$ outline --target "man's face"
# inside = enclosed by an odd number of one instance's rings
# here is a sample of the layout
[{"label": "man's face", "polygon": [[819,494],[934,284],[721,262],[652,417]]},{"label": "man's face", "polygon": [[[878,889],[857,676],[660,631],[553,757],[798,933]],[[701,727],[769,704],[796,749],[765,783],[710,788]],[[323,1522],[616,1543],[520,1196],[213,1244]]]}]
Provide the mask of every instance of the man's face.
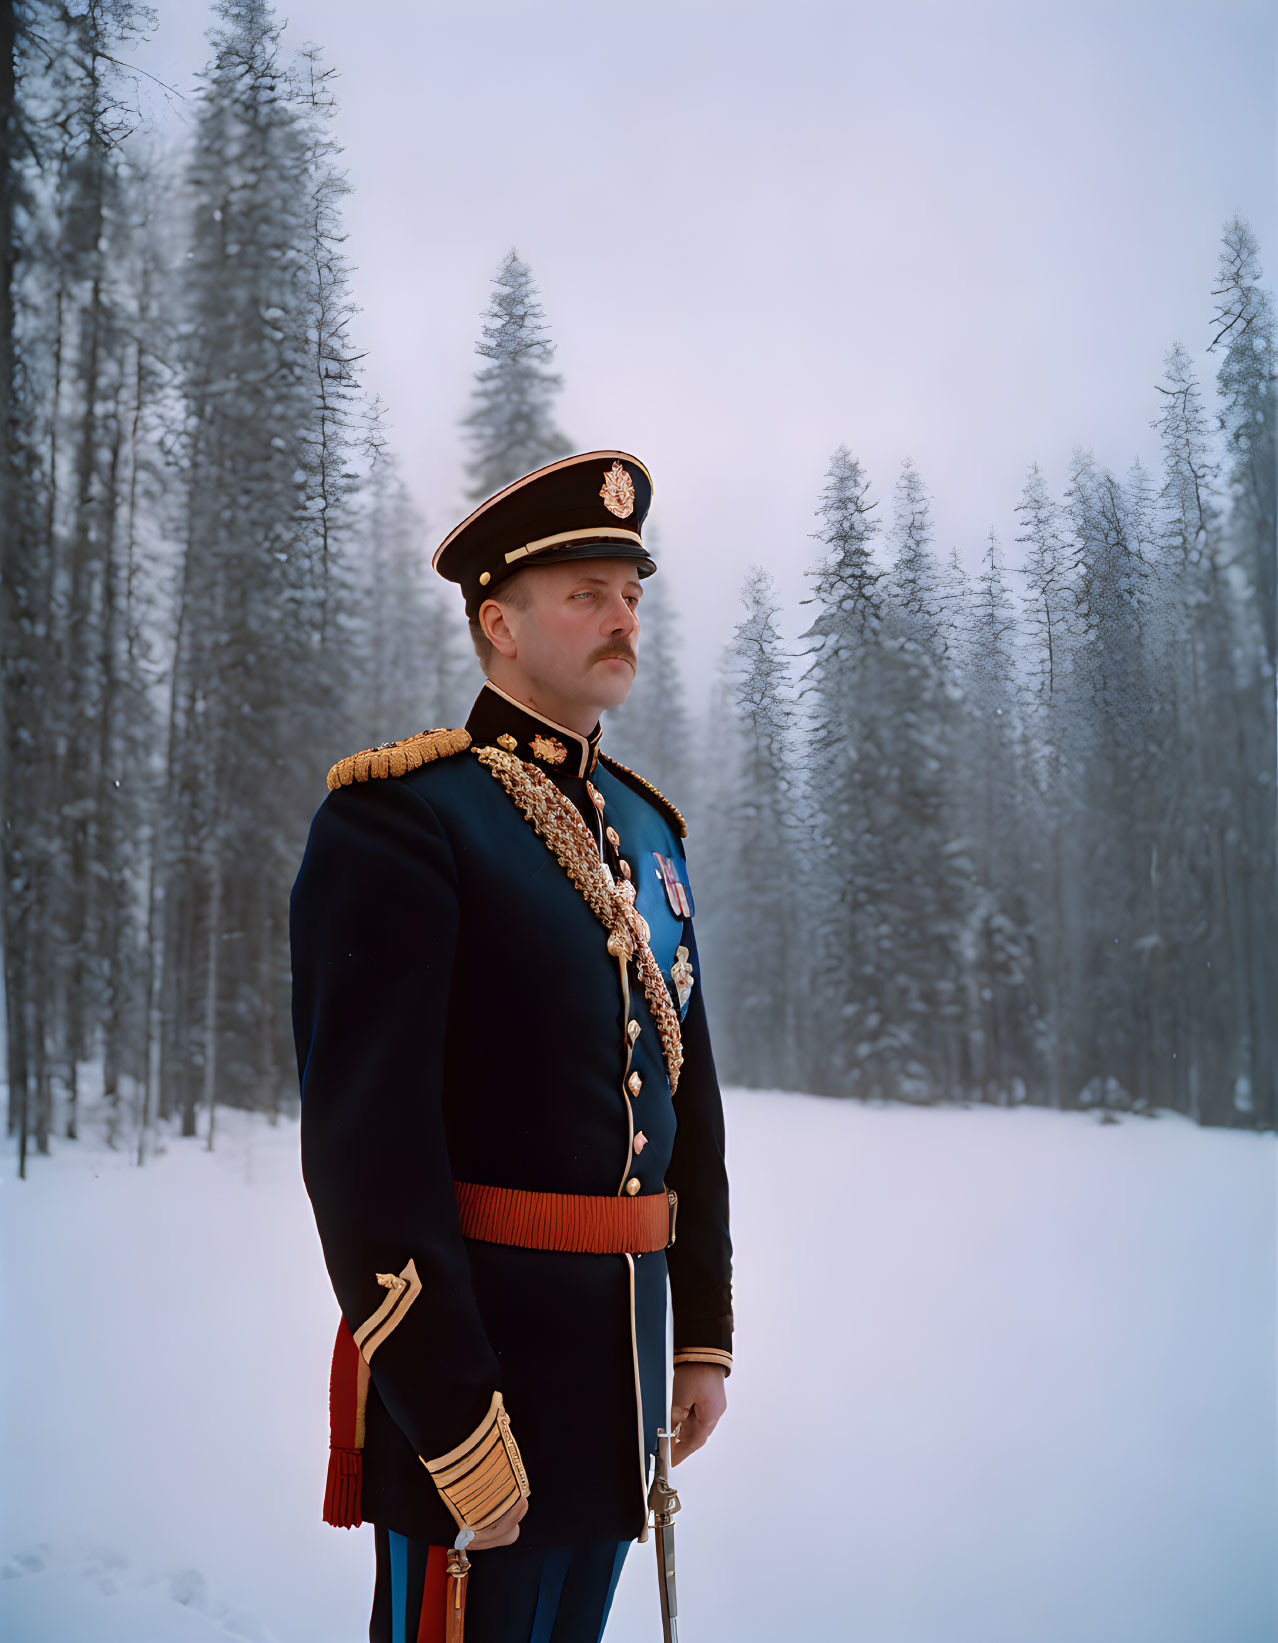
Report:
[{"label": "man's face", "polygon": [[618,558],[564,562],[530,569],[522,580],[528,607],[506,603],[501,613],[516,654],[510,660],[546,698],[599,710],[619,706],[627,697],[635,675],[639,626],[637,607],[643,591],[633,563]]}]

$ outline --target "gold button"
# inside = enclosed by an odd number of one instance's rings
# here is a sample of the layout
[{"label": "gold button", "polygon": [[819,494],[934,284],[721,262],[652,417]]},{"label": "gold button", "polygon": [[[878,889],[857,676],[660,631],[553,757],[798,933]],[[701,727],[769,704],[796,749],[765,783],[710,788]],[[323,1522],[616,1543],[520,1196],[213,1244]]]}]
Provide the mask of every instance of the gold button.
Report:
[{"label": "gold button", "polygon": [[614,827],[610,826],[605,829],[606,836],[615,848],[619,848],[620,841],[619,835]]},{"label": "gold button", "polygon": [[485,571],[481,573],[479,580],[480,586],[487,586],[491,579],[491,576],[489,572]]},{"label": "gold button", "polygon": [[620,870],[624,878],[630,880],[632,871],[629,863],[623,859],[620,862]]},{"label": "gold button", "polygon": [[631,1073],[627,1082],[629,1090],[632,1096],[637,1096],[641,1091],[643,1079],[637,1070]]},{"label": "gold button", "polygon": [[496,745],[508,753],[514,753],[518,745],[517,740],[514,736],[508,733],[504,733],[496,738]]},{"label": "gold button", "polygon": [[628,1024],[626,1031],[628,1040],[632,1044],[635,1042],[641,1031],[641,1026],[637,1021],[631,1020]]},{"label": "gold button", "polygon": [[638,1193],[640,1189],[640,1183],[638,1179],[632,1177],[627,1181],[625,1189],[628,1195],[632,1196]]}]

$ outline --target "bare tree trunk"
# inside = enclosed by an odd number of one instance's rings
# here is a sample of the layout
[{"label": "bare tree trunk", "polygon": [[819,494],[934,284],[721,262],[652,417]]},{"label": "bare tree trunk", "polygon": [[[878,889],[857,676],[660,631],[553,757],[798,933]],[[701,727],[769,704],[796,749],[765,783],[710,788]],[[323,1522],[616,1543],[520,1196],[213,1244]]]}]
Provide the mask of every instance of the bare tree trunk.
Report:
[{"label": "bare tree trunk", "polygon": [[266,1087],[265,1110],[269,1111],[271,1124],[278,1124],[282,1083],[276,1063],[275,1048],[276,1016],[274,1004],[274,986],[273,959],[275,951],[276,926],[274,918],[268,915],[266,920],[259,963],[259,988],[261,997],[259,1021],[260,1026],[259,1049],[261,1075]]},{"label": "bare tree trunk", "polygon": [[211,874],[211,889],[209,899],[206,985],[204,1011],[204,1046],[203,1097],[208,1113],[207,1150],[213,1150],[215,1129],[218,1046],[219,965],[218,956],[222,917],[223,879],[218,837],[215,829],[209,859]]},{"label": "bare tree trunk", "polygon": [[[179,857],[172,848],[173,830],[182,800],[182,743],[178,729],[192,718],[186,692],[186,655],[195,548],[188,529],[177,606],[170,674],[166,739],[166,778],[153,849],[149,915],[153,921],[150,938],[154,953],[152,984],[159,1002],[156,1109],[158,1118],[167,1118],[173,1110],[175,1094],[183,1113],[183,1134],[195,1132],[187,1127],[191,1108],[189,1097],[190,1023],[187,1016],[185,978],[190,975],[191,920],[192,916],[190,858],[185,850]],[[187,915],[180,924],[174,910],[179,909]]]},{"label": "bare tree trunk", "polygon": [[27,536],[20,498],[23,478],[21,412],[17,402],[14,282],[16,270],[14,207],[18,186],[16,159],[19,140],[19,117],[15,97],[16,18],[12,0],[0,0],[0,414],[3,418],[0,465],[0,654],[3,658],[4,735],[0,740],[0,799],[2,803],[3,921],[6,1046],[8,1096],[7,1131],[19,1134],[19,1175],[25,1176],[29,1084],[25,966],[19,959],[27,891],[19,888],[19,858],[13,844],[23,825],[15,802],[23,760],[15,720],[24,691],[20,667],[23,621],[20,567]]}]

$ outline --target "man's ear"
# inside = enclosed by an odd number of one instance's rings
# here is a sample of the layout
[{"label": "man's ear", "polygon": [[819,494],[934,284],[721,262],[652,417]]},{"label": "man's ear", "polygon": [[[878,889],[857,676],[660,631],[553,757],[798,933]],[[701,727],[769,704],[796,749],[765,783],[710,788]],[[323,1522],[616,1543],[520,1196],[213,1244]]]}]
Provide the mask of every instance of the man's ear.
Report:
[{"label": "man's ear", "polygon": [[515,660],[518,648],[516,638],[508,623],[502,606],[494,599],[489,599],[482,604],[477,614],[477,618],[484,633],[496,651],[508,659]]}]

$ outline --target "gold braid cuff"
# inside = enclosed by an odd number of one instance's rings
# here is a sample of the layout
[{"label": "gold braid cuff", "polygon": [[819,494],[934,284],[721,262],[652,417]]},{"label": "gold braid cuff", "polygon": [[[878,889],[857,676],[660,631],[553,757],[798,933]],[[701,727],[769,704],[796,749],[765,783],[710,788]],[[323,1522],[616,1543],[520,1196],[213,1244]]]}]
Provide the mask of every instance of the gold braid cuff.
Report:
[{"label": "gold braid cuff", "polygon": [[461,1445],[433,1460],[423,1460],[458,1527],[479,1531],[493,1523],[531,1493],[519,1450],[511,1431],[501,1392],[494,1391],[488,1412],[479,1426]]},{"label": "gold braid cuff", "polygon": [[673,1365],[702,1362],[716,1365],[730,1372],[732,1365],[732,1354],[719,1349],[703,1348],[686,1348],[681,1350],[676,1350],[673,1356]]},{"label": "gold braid cuff", "polygon": [[440,758],[464,751],[470,746],[471,739],[467,730],[442,728],[425,731],[401,741],[385,743],[349,756],[339,761],[328,771],[327,786],[331,790],[372,779],[400,776]]},{"label": "gold braid cuff", "polygon": [[650,929],[636,908],[634,885],[627,880],[617,883],[601,859],[595,842],[574,804],[536,767],[494,747],[474,748],[475,756],[490,770],[581,892],[591,910],[608,931],[607,949],[616,959],[634,961],[661,1040],[673,1097],[683,1061],[680,1024],[665,980],[649,945]]}]

